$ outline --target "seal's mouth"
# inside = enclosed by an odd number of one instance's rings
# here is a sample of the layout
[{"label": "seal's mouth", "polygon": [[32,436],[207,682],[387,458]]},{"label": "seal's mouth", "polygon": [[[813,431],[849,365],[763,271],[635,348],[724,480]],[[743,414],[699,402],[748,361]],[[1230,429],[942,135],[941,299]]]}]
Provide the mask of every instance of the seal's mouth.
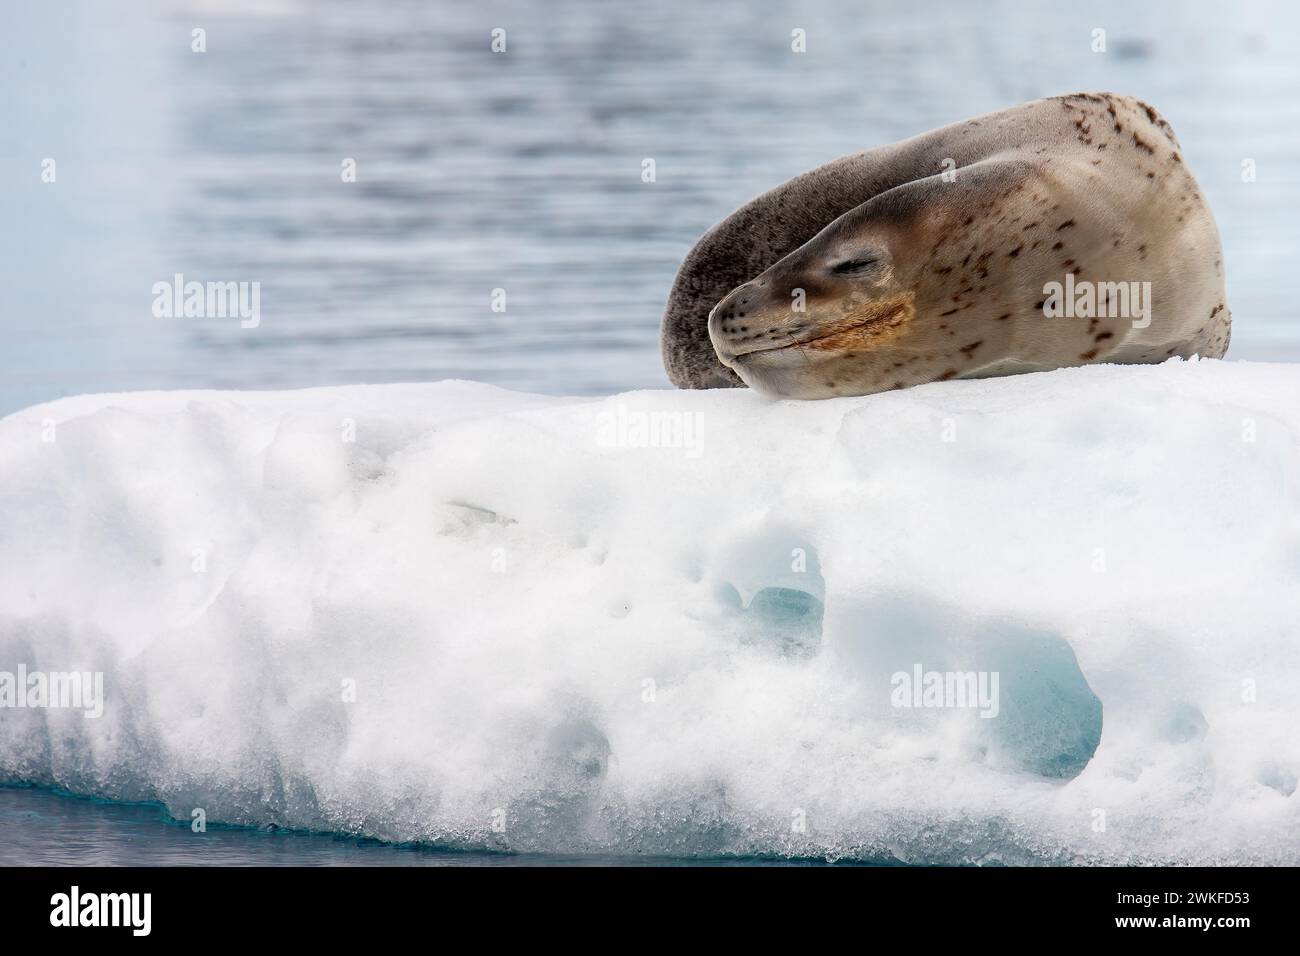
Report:
[{"label": "seal's mouth", "polygon": [[784,338],[770,338],[764,341],[757,341],[742,351],[734,351],[729,358],[732,362],[757,354],[772,355],[797,351],[834,352],[857,348],[875,347],[895,337],[915,314],[911,294],[887,300],[872,302],[849,312],[832,322],[821,324],[802,338],[792,334]]},{"label": "seal's mouth", "polygon": [[791,334],[785,342],[778,339],[769,344],[758,344],[742,352],[735,354],[734,359],[740,359],[760,353],[769,354],[780,353],[807,348],[827,348],[826,341],[850,334],[862,326],[856,326],[848,329],[838,329],[820,332],[801,339]]}]

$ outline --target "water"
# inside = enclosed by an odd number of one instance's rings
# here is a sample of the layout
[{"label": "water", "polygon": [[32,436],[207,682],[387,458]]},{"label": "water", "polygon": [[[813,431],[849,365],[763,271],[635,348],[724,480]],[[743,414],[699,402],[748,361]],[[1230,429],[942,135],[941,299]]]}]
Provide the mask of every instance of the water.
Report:
[{"label": "water", "polygon": [[[335,835],[216,826],[195,834],[187,824],[171,819],[159,805],[111,803],[38,789],[0,786],[0,866],[316,866],[410,866],[665,865],[669,860],[650,858],[453,852],[427,847],[385,844],[374,840]],[[784,865],[819,865],[813,860],[684,859],[671,861],[673,866]]]},{"label": "water", "polygon": [[[1236,328],[1230,358],[1297,360],[1300,342],[1289,285],[1299,184],[1300,38],[1294,4],[1145,3],[1025,4],[698,3],[612,4],[312,0],[77,3],[11,5],[0,33],[0,174],[7,209],[0,228],[0,307],[7,345],[0,353],[0,414],[40,400],[87,391],[185,387],[262,388],[466,377],[531,391],[587,394],[666,385],[656,340],[663,303],[679,261],[702,231],[756,193],[837,156],[1041,95],[1103,88],[1151,100],[1171,118],[1222,227]],[[192,279],[261,282],[262,326],[244,331],[231,319],[154,319],[151,286],[179,272]],[[507,54],[489,52],[490,30],[507,29]],[[807,30],[807,54],[790,52],[790,31]],[[40,161],[56,159],[57,183],[40,182]],[[206,28],[207,53],[190,52],[193,28]],[[1107,30],[1107,53],[1091,52],[1093,28]],[[357,160],[357,182],[340,181],[344,159]],[[507,312],[490,311],[493,289],[505,289]],[[641,182],[644,158],[656,160],[656,183]],[[1256,161],[1257,181],[1242,182],[1242,160]]]},{"label": "water", "polygon": [[[668,385],[659,364],[658,321],[679,261],[702,231],[755,194],[835,157],[1039,96],[1104,88],[1148,99],[1171,119],[1221,226],[1235,326],[1230,358],[1298,361],[1300,344],[1290,285],[1300,184],[1300,37],[1294,3],[1275,0],[1240,8],[1215,2],[1050,4],[939,2],[925,4],[681,2],[616,4],[314,0],[117,1],[8,4],[0,18],[0,323],[0,415],[39,401],[85,392],[182,387],[257,388],[468,378],[535,392],[589,394]],[[213,829],[198,852],[189,832],[153,806],[115,806],[28,790],[0,790],[0,863],[494,863],[504,858],[407,850],[321,836]],[[261,282],[262,325],[243,331],[233,319],[154,319],[151,286],[177,273],[201,280]],[[488,51],[492,28],[507,29],[508,54]],[[807,54],[790,52],[792,29],[807,30]],[[1092,30],[1107,30],[1107,53],[1092,52]],[[190,51],[194,28],[206,29],[207,52]],[[493,289],[506,290],[507,312],[491,311]],[[655,159],[657,182],[641,181],[643,159]],[[56,160],[56,182],[40,181],[44,159]],[[340,180],[347,158],[357,161],[357,182]],[[1255,161],[1257,181],[1243,182],[1242,161]]]},{"label": "water", "polygon": [[152,804],[113,804],[34,789],[0,788],[0,866],[29,865],[124,866],[217,865],[451,865],[516,862],[520,859],[498,854],[463,854],[391,846],[369,841],[325,835],[262,831],[214,826],[197,835],[186,825],[171,819],[160,806]]}]

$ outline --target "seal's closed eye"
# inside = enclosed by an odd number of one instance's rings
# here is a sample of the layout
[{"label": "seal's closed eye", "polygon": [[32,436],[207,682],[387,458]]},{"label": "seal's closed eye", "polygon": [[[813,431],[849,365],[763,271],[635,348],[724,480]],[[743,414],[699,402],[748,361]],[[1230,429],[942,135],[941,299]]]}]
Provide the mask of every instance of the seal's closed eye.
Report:
[{"label": "seal's closed eye", "polygon": [[872,255],[864,255],[845,260],[838,263],[831,268],[831,273],[837,275],[850,274],[869,271],[880,263],[879,257]]}]

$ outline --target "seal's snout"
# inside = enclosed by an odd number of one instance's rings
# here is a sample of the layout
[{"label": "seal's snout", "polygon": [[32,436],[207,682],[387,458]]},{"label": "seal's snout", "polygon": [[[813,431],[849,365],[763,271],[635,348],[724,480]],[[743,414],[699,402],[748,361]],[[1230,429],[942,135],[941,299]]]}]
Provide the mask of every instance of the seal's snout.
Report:
[{"label": "seal's snout", "polygon": [[725,364],[745,353],[772,349],[790,340],[791,311],[773,298],[766,280],[758,279],[739,286],[720,301],[709,315],[710,338],[719,357]]}]

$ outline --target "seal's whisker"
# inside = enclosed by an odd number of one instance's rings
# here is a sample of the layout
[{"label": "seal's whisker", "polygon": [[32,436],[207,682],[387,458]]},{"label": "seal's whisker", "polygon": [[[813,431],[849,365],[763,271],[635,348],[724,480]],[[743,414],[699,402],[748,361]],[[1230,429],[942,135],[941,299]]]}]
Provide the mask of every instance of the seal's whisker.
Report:
[{"label": "seal's whisker", "polygon": [[806,363],[811,366],[811,361],[807,356],[803,349],[803,344],[798,341],[791,333],[785,333],[804,358]]}]

